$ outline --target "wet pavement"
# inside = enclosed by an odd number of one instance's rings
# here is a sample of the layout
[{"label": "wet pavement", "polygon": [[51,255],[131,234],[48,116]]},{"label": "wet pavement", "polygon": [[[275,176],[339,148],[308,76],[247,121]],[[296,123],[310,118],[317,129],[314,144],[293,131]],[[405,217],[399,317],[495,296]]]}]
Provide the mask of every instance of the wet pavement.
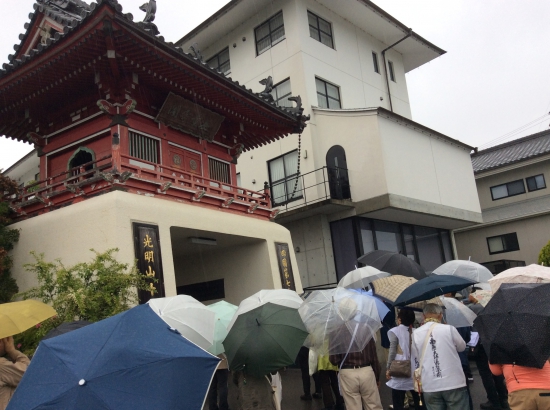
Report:
[{"label": "wet pavement", "polygon": [[[323,399],[314,399],[311,401],[301,401],[299,396],[303,394],[301,376],[300,370],[296,368],[288,368],[281,373],[283,385],[283,393],[282,410],[323,410]],[[475,362],[471,361],[471,368],[475,382],[469,384],[474,404],[474,409],[480,409],[479,405],[487,401],[485,393]],[[389,409],[389,405],[392,403],[391,398],[391,390],[383,383],[380,389],[381,400],[384,410]],[[236,394],[236,387],[230,383],[229,390],[229,404],[231,410],[239,410]],[[311,380],[312,390],[314,385],[313,380]]]}]

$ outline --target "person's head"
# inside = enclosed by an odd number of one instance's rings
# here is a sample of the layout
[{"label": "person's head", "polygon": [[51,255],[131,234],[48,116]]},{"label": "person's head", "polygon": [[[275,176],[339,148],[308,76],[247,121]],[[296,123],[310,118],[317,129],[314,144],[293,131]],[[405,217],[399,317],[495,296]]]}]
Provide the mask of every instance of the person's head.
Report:
[{"label": "person's head", "polygon": [[443,317],[443,308],[440,306],[436,304],[429,303],[424,307],[423,312],[425,319],[435,319],[439,321],[441,321]]},{"label": "person's head", "polygon": [[400,309],[398,315],[398,320],[399,318],[401,324],[408,327],[413,325],[415,320],[415,316],[414,311],[413,311],[409,309]]}]

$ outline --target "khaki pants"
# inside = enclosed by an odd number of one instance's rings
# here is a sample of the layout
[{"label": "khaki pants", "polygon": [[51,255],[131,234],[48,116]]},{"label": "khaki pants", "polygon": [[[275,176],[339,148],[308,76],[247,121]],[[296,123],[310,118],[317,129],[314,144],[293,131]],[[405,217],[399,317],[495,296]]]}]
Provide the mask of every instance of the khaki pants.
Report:
[{"label": "khaki pants", "polygon": [[339,373],[340,389],[345,402],[346,410],[383,410],[380,399],[379,391],[373,369],[369,366],[356,369],[342,369]]},{"label": "khaki pants", "polygon": [[520,390],[509,393],[508,398],[509,405],[512,410],[546,410],[550,409],[550,396],[540,396],[540,393],[550,394],[550,390],[530,389],[523,389],[525,390]]}]

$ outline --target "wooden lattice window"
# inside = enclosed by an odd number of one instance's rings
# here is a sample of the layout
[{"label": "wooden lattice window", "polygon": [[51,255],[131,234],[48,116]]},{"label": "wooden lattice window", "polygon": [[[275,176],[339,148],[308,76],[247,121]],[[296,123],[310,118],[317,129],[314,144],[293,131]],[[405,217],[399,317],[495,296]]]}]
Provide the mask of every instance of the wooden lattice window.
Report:
[{"label": "wooden lattice window", "polygon": [[209,158],[209,169],[210,179],[212,179],[226,184],[230,184],[231,179],[230,178],[230,165],[227,163],[213,158]]},{"label": "wooden lattice window", "polygon": [[153,138],[134,132],[129,132],[129,152],[130,156],[146,161],[153,163],[159,163],[159,141]]}]

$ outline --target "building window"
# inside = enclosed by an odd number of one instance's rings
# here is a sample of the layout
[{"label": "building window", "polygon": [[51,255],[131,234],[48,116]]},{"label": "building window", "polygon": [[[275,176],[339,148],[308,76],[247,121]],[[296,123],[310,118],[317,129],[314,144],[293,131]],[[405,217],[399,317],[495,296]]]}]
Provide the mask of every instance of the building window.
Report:
[{"label": "building window", "polygon": [[230,63],[229,48],[225,48],[224,50],[215,55],[206,62],[212,68],[217,70],[225,75],[229,74],[231,71]]},{"label": "building window", "polygon": [[331,25],[329,22],[312,13],[308,11],[308,19],[309,25],[310,37],[324,44],[329,47],[334,48],[333,43],[333,37]]},{"label": "building window", "polygon": [[546,188],[544,176],[545,175],[542,174],[534,176],[527,178],[526,177],[527,186],[529,191],[534,191]]},{"label": "building window", "polygon": [[[88,148],[84,147],[79,147],[73,154],[70,158],[68,164],[68,168],[71,172],[71,176],[77,175],[83,172],[90,171],[95,166],[91,163],[95,161],[95,155],[94,151]],[[84,169],[82,170],[82,166]]]},{"label": "building window", "polygon": [[209,158],[209,171],[210,179],[212,179],[223,183],[230,184],[230,166],[228,163],[214,159],[215,158]]},{"label": "building window", "polygon": [[492,199],[495,200],[517,195],[525,193],[525,186],[522,178],[521,180],[514,181],[504,184],[496,186],[490,188],[491,190]]},{"label": "building window", "polygon": [[393,82],[396,82],[395,76],[393,63],[390,61],[388,61],[389,72],[390,78]]},{"label": "building window", "polygon": [[148,137],[144,135],[133,132],[129,132],[129,152],[130,156],[149,162],[159,164],[159,141],[153,138]]},{"label": "building window", "polygon": [[495,254],[507,252],[516,251],[520,249],[519,244],[516,233],[507,234],[493,237],[488,237],[487,240],[489,250],[489,254]]},{"label": "building window", "polygon": [[271,93],[274,99],[275,104],[279,106],[286,107],[291,107],[293,106],[292,102],[288,100],[288,97],[291,96],[291,87],[290,80],[289,78],[273,86],[273,89]]},{"label": "building window", "polygon": [[257,55],[259,55],[281,41],[285,39],[285,31],[282,11],[281,11],[256,28],[255,33],[256,49]]},{"label": "building window", "polygon": [[271,194],[273,205],[280,205],[302,198],[302,190],[301,181],[298,174],[298,149],[283,155],[268,162],[268,167],[271,189]]},{"label": "building window", "polygon": [[319,107],[324,108],[336,109],[340,109],[341,105],[339,87],[318,78],[315,78],[318,100]]},{"label": "building window", "polygon": [[380,72],[379,68],[378,57],[377,53],[373,52],[372,53],[373,63],[374,71],[379,74]]}]

